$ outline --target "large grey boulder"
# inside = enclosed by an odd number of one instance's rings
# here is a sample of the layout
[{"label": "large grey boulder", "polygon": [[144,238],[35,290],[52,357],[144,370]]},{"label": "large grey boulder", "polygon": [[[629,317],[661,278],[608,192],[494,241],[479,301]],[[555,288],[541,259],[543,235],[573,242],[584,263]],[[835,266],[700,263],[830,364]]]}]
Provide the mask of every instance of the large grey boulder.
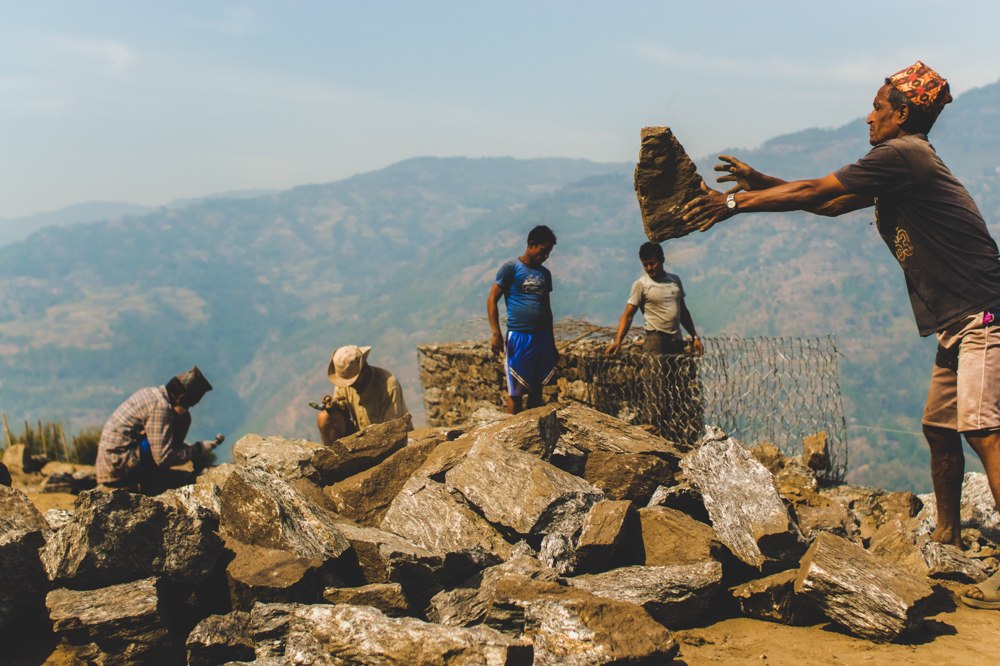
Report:
[{"label": "large grey boulder", "polygon": [[599,597],[584,590],[517,575],[508,575],[497,581],[492,602],[487,612],[486,624],[504,632],[529,639],[534,644],[534,666],[584,666],[608,664],[653,664],[668,663],[677,653],[678,647],[669,630],[657,622],[638,604]]},{"label": "large grey boulder", "polygon": [[325,447],[321,444],[301,439],[291,439],[275,436],[262,436],[254,434],[247,434],[235,443],[232,448],[233,465],[243,468],[255,467],[289,481],[302,477],[319,483],[319,472],[313,464],[314,455]]},{"label": "large grey boulder", "polygon": [[6,486],[0,486],[0,632],[24,624],[29,624],[43,617],[45,595],[50,587],[40,555],[50,525],[26,495],[20,491]]},{"label": "large grey boulder", "polygon": [[693,225],[684,221],[682,217],[683,206],[700,193],[702,178],[698,175],[696,167],[669,127],[642,127],[640,153],[634,176],[634,184],[646,234],[651,241],[658,243],[666,239],[682,237],[698,229]]},{"label": "large grey boulder", "polygon": [[451,493],[445,485],[416,473],[406,484],[390,505],[380,525],[381,529],[398,535],[431,551],[463,557],[480,553],[492,564],[505,560],[510,554],[511,545],[496,528]]},{"label": "large grey boulder", "polygon": [[636,604],[643,607],[654,619],[671,628],[689,625],[698,620],[709,608],[721,584],[722,578],[722,566],[717,562],[703,562],[697,564],[670,566],[634,566],[624,567],[597,574],[577,576],[566,581],[573,587],[585,590],[597,596]]},{"label": "large grey boulder", "polygon": [[582,479],[565,472],[531,454],[496,443],[488,439],[479,439],[469,450],[466,457],[445,474],[445,484],[501,532],[523,538],[540,540],[539,553],[543,562],[565,573],[573,572],[576,566],[575,545],[591,506],[605,496],[598,489]]},{"label": "large grey boulder", "polygon": [[901,567],[883,559],[842,538],[826,533],[819,533],[803,558],[795,584],[795,592],[806,597],[829,618],[841,624],[856,635],[877,642],[891,641],[918,625],[928,613],[933,592],[926,579],[918,577]]},{"label": "large grey boulder", "polygon": [[111,665],[182,663],[184,650],[170,637],[168,622],[161,608],[162,604],[156,578],[147,578],[98,589],[82,591],[56,588],[47,595],[46,602],[56,635],[74,645],[96,644],[102,652],[100,663]]},{"label": "large grey boulder", "polygon": [[49,577],[52,581],[77,589],[91,589],[156,576],[184,586],[193,586],[205,579],[214,569],[222,550],[222,543],[216,533],[214,520],[205,520],[151,498],[121,490],[107,492],[93,490],[82,493],[77,499],[72,520],[50,538],[42,554]]},{"label": "large grey boulder", "polygon": [[288,551],[300,557],[317,559],[323,562],[338,560],[351,547],[336,526],[337,516],[316,502],[324,499],[318,488],[302,478],[294,485],[275,475],[253,467],[234,469],[223,487],[221,499],[220,528],[225,534],[247,544]]},{"label": "large grey boulder", "polygon": [[717,537],[725,545],[742,561],[757,568],[795,563],[806,548],[806,543],[775,488],[771,473],[734,439],[716,434],[684,458],[680,464],[688,481],[700,491]]},{"label": "large grey boulder", "polygon": [[603,493],[582,479],[562,471],[532,455],[486,440],[479,440],[471,448],[465,458],[446,473],[445,480],[449,488],[458,492],[492,524],[521,536],[537,536],[550,532],[555,525],[583,509],[582,520],[593,503],[603,498]]}]

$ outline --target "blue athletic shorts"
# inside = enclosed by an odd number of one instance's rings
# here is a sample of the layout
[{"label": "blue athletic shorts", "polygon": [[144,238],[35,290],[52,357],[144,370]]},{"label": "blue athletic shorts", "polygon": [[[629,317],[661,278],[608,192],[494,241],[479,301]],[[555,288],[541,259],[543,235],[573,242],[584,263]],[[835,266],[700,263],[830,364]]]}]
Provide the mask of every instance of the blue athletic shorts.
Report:
[{"label": "blue athletic shorts", "polygon": [[506,372],[509,395],[517,397],[521,396],[550,382],[554,374],[556,359],[555,343],[551,331],[547,331],[535,333],[515,331],[508,331],[506,339]]}]

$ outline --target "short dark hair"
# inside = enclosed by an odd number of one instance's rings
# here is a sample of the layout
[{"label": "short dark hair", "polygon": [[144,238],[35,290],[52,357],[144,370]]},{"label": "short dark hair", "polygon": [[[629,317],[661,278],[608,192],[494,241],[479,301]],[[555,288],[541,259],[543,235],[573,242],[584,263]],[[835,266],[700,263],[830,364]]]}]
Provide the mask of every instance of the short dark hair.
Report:
[{"label": "short dark hair", "polygon": [[[903,127],[908,133],[929,133],[940,113],[940,109],[931,111],[912,104],[909,100],[901,91],[891,84],[890,79],[886,78],[885,83],[889,86],[888,101],[892,109],[896,110],[904,106],[908,107],[908,113],[907,120]],[[946,82],[939,95],[948,95],[949,87]]]},{"label": "short dark hair", "polygon": [[662,261],[664,258],[664,253],[661,246],[658,243],[646,242],[639,247],[639,258],[643,261],[650,259],[658,259]]},{"label": "short dark hair", "polygon": [[527,242],[530,245],[540,245],[546,243],[556,244],[556,237],[552,230],[547,225],[538,225],[531,230],[528,235]]}]

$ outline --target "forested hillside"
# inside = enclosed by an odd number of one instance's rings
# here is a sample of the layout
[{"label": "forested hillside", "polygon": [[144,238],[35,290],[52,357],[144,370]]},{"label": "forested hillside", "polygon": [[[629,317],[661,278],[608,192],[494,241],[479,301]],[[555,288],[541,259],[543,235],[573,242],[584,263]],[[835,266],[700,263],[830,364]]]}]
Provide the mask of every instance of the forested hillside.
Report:
[{"label": "forested hillside", "polygon": [[[521,252],[526,232],[536,223],[549,223],[560,239],[549,264],[555,278],[555,316],[576,316],[607,325],[614,324],[640,268],[634,252],[644,239],[628,164],[599,164],[578,160],[449,159],[421,158],[331,184],[312,185],[258,198],[209,201],[118,220],[47,229],[0,249],[0,409],[12,419],[62,418],[74,429],[100,423],[127,393],[198,363],[218,388],[196,409],[194,435],[253,432],[312,437],[314,412],[305,404],[329,391],[324,371],[331,349],[346,343],[373,344],[372,362],[397,372],[414,412],[422,411],[414,348],[455,323],[483,315],[487,289],[499,263]],[[928,488],[925,445],[919,435],[919,419],[934,343],[917,337],[900,272],[871,223],[870,211],[835,220],[798,214],[741,216],[706,233],[665,243],[669,269],[681,274],[698,328],[705,335],[837,335],[851,442],[851,480],[893,488]],[[989,221],[1000,221],[998,190],[1000,84],[962,94],[945,113],[931,140],[976,197]],[[868,146],[864,122],[856,120],[836,129],[813,129],[776,138],[753,150],[726,150],[775,175],[787,178],[822,175],[863,154]],[[703,174],[711,174],[712,159],[698,160]]]}]

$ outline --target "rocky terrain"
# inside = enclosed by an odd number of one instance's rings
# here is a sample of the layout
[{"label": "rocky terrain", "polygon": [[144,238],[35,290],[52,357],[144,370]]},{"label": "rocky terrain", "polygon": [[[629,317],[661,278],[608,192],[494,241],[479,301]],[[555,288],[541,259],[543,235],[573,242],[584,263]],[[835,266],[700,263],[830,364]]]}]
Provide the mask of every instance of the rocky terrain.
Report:
[{"label": "rocky terrain", "polygon": [[[807,440],[801,456],[787,457],[766,442],[749,449],[713,427],[693,447],[683,447],[583,406],[547,406],[512,417],[481,409],[463,426],[408,431],[407,419],[370,427],[329,447],[303,440],[247,435],[233,446],[233,463],[207,469],[188,485],[155,497],[85,489],[86,469],[62,470],[61,486],[44,474],[12,470],[25,489],[0,487],[0,620],[6,663],[195,664],[621,664],[698,663],[769,659],[771,663],[828,663],[837,656],[905,658],[912,663],[946,663],[941,646],[972,664],[990,631],[1000,634],[998,614],[957,608],[954,594],[961,584],[983,579],[1000,565],[1000,519],[981,474],[967,475],[963,500],[963,550],[929,542],[935,518],[931,499],[852,486],[821,487],[815,474],[826,466],[822,433]],[[77,493],[71,509],[38,510],[46,497],[69,497]],[[953,617],[971,627],[968,637],[948,621]],[[966,653],[950,647],[965,638]]]}]

